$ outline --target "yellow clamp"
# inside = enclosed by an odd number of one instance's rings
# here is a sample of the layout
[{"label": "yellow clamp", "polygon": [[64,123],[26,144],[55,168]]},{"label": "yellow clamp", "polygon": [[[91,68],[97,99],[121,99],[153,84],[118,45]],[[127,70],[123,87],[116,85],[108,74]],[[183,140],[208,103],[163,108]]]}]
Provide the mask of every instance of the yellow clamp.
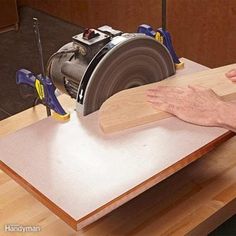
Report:
[{"label": "yellow clamp", "polygon": [[[35,81],[35,87],[37,92],[40,99],[43,100],[45,98],[45,94],[43,85],[41,83],[37,78]],[[68,113],[64,115],[59,114],[55,112],[53,112],[52,117],[57,120],[62,121],[66,121],[70,119],[70,114]]]},{"label": "yellow clamp", "polygon": [[44,89],[43,85],[42,85],[38,79],[36,79],[35,82],[35,87],[40,99],[42,100],[45,96]]},{"label": "yellow clamp", "polygon": [[162,44],[163,44],[163,38],[159,32],[156,32],[155,39]]},{"label": "yellow clamp", "polygon": [[184,67],[184,62],[179,61],[181,62],[177,64],[175,64],[176,69],[178,70],[179,69],[183,69]]},{"label": "yellow clamp", "polygon": [[[155,39],[162,44],[163,44],[163,36],[160,36],[162,35],[158,32],[156,32]],[[179,62],[181,63],[175,64],[176,69],[183,69],[184,67],[184,62]]]},{"label": "yellow clamp", "polygon": [[55,112],[53,112],[52,117],[57,120],[59,121],[63,121],[64,122],[69,120],[70,118],[70,113],[66,113],[65,115],[62,115]]}]

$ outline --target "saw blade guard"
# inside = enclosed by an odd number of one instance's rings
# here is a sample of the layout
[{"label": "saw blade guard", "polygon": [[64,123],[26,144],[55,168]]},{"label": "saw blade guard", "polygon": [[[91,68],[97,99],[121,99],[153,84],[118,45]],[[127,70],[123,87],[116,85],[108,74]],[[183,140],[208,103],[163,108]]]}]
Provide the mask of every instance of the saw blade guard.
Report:
[{"label": "saw blade guard", "polygon": [[160,81],[174,74],[175,72],[175,67],[171,56],[166,47],[152,38],[151,37],[135,33],[137,34],[125,34],[115,37],[98,53],[90,63],[80,83],[80,84],[77,96],[77,107],[76,105],[77,112],[85,116],[99,109],[103,102],[116,93],[122,90]]}]

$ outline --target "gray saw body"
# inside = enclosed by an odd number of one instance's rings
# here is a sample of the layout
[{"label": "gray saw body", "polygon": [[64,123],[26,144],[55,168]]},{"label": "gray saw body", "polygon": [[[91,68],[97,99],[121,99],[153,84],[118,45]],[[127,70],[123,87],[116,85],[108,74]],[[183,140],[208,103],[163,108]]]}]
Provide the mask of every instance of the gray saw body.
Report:
[{"label": "gray saw body", "polygon": [[157,41],[153,38],[143,34],[137,33],[123,33],[108,26],[104,26],[92,31],[92,37],[86,37],[85,32],[73,37],[73,41],[65,45],[52,55],[49,60],[47,68],[48,74],[57,88],[61,91],[68,94],[77,101],[76,108],[77,112],[83,115],[87,115],[99,109],[104,101],[114,94],[122,90],[155,82],[160,81],[174,74],[175,68],[171,55],[165,46]]}]

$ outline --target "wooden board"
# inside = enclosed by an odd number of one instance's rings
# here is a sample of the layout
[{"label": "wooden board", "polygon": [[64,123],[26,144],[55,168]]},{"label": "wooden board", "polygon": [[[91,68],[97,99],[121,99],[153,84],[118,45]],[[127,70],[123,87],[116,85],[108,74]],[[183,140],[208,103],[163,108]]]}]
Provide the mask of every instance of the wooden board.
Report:
[{"label": "wooden board", "polygon": [[104,102],[99,111],[99,119],[100,125],[102,129],[105,133],[109,133],[116,132],[129,128],[137,126],[167,118],[171,116],[171,114],[158,110],[153,108],[151,104],[147,102],[147,96],[146,98],[147,89],[154,88],[158,85],[176,86],[185,87],[189,85],[199,85],[203,86],[207,88],[211,88],[220,96],[227,100],[236,99],[236,86],[233,86],[232,82],[225,78],[225,73],[231,69],[236,68],[236,64],[230,65],[189,75],[183,76],[179,76],[171,77],[160,82],[159,82],[122,91],[114,95],[110,98]]},{"label": "wooden board", "polygon": [[[131,132],[126,132],[121,135],[106,136],[100,131],[98,123],[98,114],[94,113],[88,117],[80,118],[73,114],[70,122],[64,124],[58,123],[50,118],[41,121],[31,126],[5,137],[0,140],[1,159],[0,168],[13,178],[51,210],[75,229],[79,229],[103,216],[174,173],[203,155],[233,135],[222,129],[200,127],[184,123],[173,117],[162,121],[162,128],[155,124],[136,129]],[[41,113],[34,113],[32,109],[25,112],[26,116],[20,114],[1,122],[1,134],[11,133],[15,127],[24,127],[26,122],[31,123],[42,118]],[[190,70],[200,69],[196,65]],[[230,197],[225,203],[229,203]],[[185,71],[189,71],[187,66]],[[177,73],[184,73],[183,71]]]}]

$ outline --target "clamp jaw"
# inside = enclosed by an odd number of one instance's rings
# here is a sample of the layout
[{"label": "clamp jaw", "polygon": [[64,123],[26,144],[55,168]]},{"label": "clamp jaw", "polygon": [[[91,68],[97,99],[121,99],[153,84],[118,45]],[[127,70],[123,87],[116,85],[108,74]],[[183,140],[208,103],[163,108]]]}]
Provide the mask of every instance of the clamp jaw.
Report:
[{"label": "clamp jaw", "polygon": [[151,26],[144,24],[143,24],[139,26],[137,31],[138,33],[142,33],[149,36],[154,38],[161,43],[167,48],[171,55],[176,67],[176,69],[179,69],[184,68],[184,63],[180,61],[178,57],[175,52],[172,42],[171,36],[170,33],[162,28],[157,29],[157,31],[154,31]]},{"label": "clamp jaw", "polygon": [[31,87],[35,88],[39,98],[42,102],[45,105],[50,109],[54,111],[53,115],[52,116],[56,119],[64,121],[68,120],[70,118],[70,114],[65,112],[61,105],[60,104],[55,94],[56,88],[52,82],[48,77],[43,77],[42,75],[38,75],[36,76],[31,72],[25,69],[21,69],[17,71],[16,76],[16,83],[20,85],[21,84],[25,84]]}]

